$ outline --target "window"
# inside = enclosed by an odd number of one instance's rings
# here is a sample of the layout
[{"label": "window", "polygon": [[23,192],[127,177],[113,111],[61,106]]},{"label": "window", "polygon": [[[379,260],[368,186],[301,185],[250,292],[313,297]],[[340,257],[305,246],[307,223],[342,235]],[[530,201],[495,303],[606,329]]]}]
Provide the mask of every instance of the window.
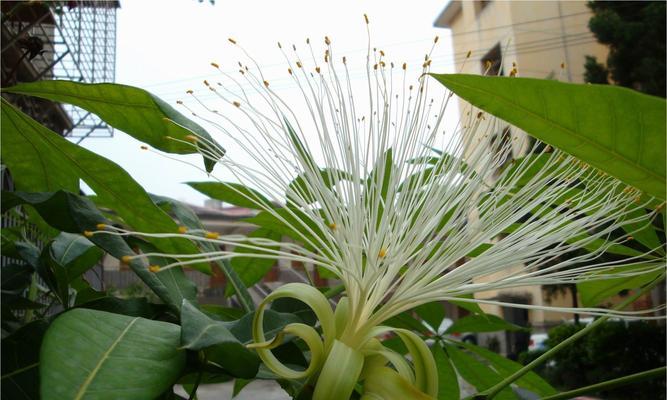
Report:
[{"label": "window", "polygon": [[477,18],[484,8],[486,8],[491,1],[477,0],[474,1],[475,17],[476,15]]},{"label": "window", "polygon": [[502,68],[502,53],[500,43],[497,43],[486,55],[482,57],[481,61],[483,74],[490,76],[501,76],[505,74]]}]

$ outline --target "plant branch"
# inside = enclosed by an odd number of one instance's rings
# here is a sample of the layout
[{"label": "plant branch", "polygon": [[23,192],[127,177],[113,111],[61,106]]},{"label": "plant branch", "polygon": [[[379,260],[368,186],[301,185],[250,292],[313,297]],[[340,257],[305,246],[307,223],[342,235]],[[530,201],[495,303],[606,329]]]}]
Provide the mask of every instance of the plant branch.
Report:
[{"label": "plant branch", "polygon": [[542,398],[542,400],[557,400],[570,399],[578,396],[584,394],[612,388],[651,379],[659,377],[664,377],[667,370],[667,367],[661,367],[649,370],[610,380],[584,387],[565,392],[560,393]]}]

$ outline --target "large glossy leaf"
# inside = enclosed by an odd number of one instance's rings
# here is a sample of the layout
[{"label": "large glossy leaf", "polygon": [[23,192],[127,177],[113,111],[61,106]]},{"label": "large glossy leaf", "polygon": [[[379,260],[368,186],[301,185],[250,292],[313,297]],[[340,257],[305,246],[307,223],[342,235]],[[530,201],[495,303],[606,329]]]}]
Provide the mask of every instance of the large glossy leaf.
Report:
[{"label": "large glossy leaf", "polygon": [[60,266],[64,267],[68,282],[78,277],[97,263],[103,254],[102,250],[83,236],[65,232],[61,232],[54,240],[51,245],[51,254],[55,262]]},{"label": "large glossy leaf", "polygon": [[452,333],[459,332],[457,333],[470,332],[490,332],[502,330],[508,330],[513,331],[526,329],[508,322],[495,315],[489,314],[482,314],[480,315],[472,315],[461,318],[456,321],[447,329],[446,333]]},{"label": "large glossy leaf", "polygon": [[185,363],[185,351],[178,348],[180,343],[180,327],[174,324],[85,309],[75,309],[64,314],[55,320],[44,337],[40,355],[40,390],[42,399],[150,399],[155,398],[170,387],[180,375]]},{"label": "large glossy leaf", "polygon": [[[463,342],[460,344],[470,351],[487,360],[500,375],[504,376],[508,376],[522,368],[523,366],[494,352],[479,346]],[[514,382],[518,385],[542,396],[549,396],[558,392],[547,382],[533,371],[530,371]]]},{"label": "large glossy leaf", "polygon": [[457,375],[447,355],[440,344],[437,343],[432,346],[432,353],[437,366],[438,376],[438,400],[460,400],[460,390]]},{"label": "large glossy leaf", "polygon": [[48,322],[41,320],[37,320],[26,325],[2,340],[2,364],[2,375],[0,383],[2,398],[18,400],[39,399],[39,388],[36,384],[39,380],[39,350],[44,333],[48,326]]},{"label": "large glossy leaf", "polygon": [[444,305],[440,302],[433,302],[418,306],[413,311],[435,331],[437,331],[442,321],[445,317],[445,310]]},{"label": "large glossy leaf", "polygon": [[[87,229],[91,229],[104,218],[91,201],[87,198],[63,191],[58,191],[53,193],[38,193],[4,192],[1,199],[2,211],[24,204],[30,205],[52,226],[62,231],[73,233],[81,232]],[[196,290],[192,282],[188,280],[179,268],[173,268],[156,274],[149,271],[146,264],[136,258],[128,264],[144,283],[145,283],[166,303],[177,309],[180,308],[183,298],[196,299]],[[133,254],[133,250],[120,237],[111,235],[94,235],[89,240],[119,260],[124,255]],[[39,250],[27,247],[22,251],[32,260],[31,265],[38,265]],[[186,291],[181,290],[185,287],[192,288]]]},{"label": "large glossy leaf", "polygon": [[[68,182],[71,177],[84,180],[95,192],[99,198],[119,215],[135,230],[147,232],[176,232],[178,227],[169,216],[156,206],[141,186],[125,171],[116,164],[90,151],[71,143],[38,123],[2,99],[2,160],[9,168],[13,175],[18,190],[37,192],[64,189],[74,193],[78,192],[78,184],[73,188]],[[175,254],[198,253],[197,247],[189,241],[182,239],[149,239],[162,251]],[[205,272],[211,272],[207,264],[195,264],[193,268],[199,268]],[[96,223],[85,228],[89,230],[95,230]],[[65,178],[57,175],[64,171]]]},{"label": "large glossy leaf", "polygon": [[[3,90],[9,92],[24,94],[75,105],[95,114],[110,125],[138,139],[166,152],[182,154],[197,153],[193,146],[167,138],[171,137],[187,142],[186,137],[194,132],[210,144],[217,154],[224,154],[224,150],[213,139],[204,128],[185,117],[168,104],[143,89],[114,83],[91,84],[59,80],[43,80],[35,82],[20,84]],[[216,162],[205,159],[206,171],[211,171]]]},{"label": "large glossy leaf", "polygon": [[616,274],[625,272],[629,273],[638,268],[656,267],[661,264],[649,265],[640,266],[632,265],[615,267],[615,268],[595,273],[595,279],[590,280],[577,283],[577,290],[580,295],[582,305],[586,307],[595,307],[608,298],[616,295],[623,290],[637,289],[659,277],[664,272],[659,270],[630,277],[624,277],[609,279],[604,279],[604,275],[612,273]]},{"label": "large glossy leaf", "polygon": [[182,347],[191,350],[204,350],[208,361],[213,362],[227,371],[233,376],[244,378],[253,378],[257,373],[259,366],[259,358],[242,344],[228,329],[229,323],[213,320],[189,302],[184,301],[181,311],[182,334],[181,332]]},{"label": "large glossy leaf", "polygon": [[[474,357],[457,348],[456,346],[446,344],[445,349],[446,353],[459,374],[464,380],[476,388],[480,392],[491,387],[502,380],[502,377],[488,366],[479,361]],[[512,392],[508,386],[498,393],[494,399],[507,400],[516,400],[517,398]]]},{"label": "large glossy leaf", "polygon": [[651,195],[664,200],[666,196],[665,151],[666,147],[665,122],[665,100],[620,87],[608,85],[581,85],[525,78],[488,77],[459,74],[431,74],[440,82],[462,98],[482,109],[517,126],[538,139],[557,147],[639,189]]},{"label": "large glossy leaf", "polygon": [[237,183],[225,182],[187,182],[187,184],[196,190],[214,199],[237,206],[253,209],[261,209],[270,206],[271,202],[263,195],[257,191]]}]

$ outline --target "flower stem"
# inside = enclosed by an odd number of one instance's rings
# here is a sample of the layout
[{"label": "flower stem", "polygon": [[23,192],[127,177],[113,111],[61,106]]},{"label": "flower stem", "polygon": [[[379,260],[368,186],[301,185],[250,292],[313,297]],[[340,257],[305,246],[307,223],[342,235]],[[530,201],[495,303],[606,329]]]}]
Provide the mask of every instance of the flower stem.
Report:
[{"label": "flower stem", "polygon": [[[610,318],[607,316],[602,316],[571,336],[549,350],[534,360],[495,385],[474,396],[475,399],[491,399],[507,386],[519,379],[524,375],[551,358],[557,353],[571,344]],[[616,310],[621,310],[632,303],[645,293],[649,291],[665,278],[664,274],[613,308]]]},{"label": "flower stem", "polygon": [[610,380],[584,387],[565,392],[560,393],[542,398],[542,400],[554,400],[569,399],[584,394],[612,388],[642,381],[659,377],[664,377],[667,370],[667,367],[659,367],[654,369],[649,370]]}]

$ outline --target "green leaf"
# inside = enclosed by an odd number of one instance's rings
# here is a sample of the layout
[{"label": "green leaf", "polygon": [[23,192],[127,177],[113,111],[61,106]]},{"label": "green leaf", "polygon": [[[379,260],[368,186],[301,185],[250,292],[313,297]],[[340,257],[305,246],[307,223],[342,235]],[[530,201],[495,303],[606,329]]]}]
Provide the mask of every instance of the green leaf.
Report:
[{"label": "green leaf", "polygon": [[165,309],[165,305],[153,304],[149,303],[147,299],[142,297],[131,298],[103,297],[78,305],[79,307],[93,310],[104,311],[116,314],[120,314],[132,317],[140,317],[148,319],[153,319],[160,314],[161,309]]},{"label": "green leaf", "polygon": [[490,314],[482,314],[480,315],[472,315],[461,318],[456,321],[447,329],[446,333],[483,332],[490,332],[503,330],[516,331],[526,329],[524,328],[510,323],[497,316]]},{"label": "green leaf", "polygon": [[[251,287],[261,280],[271,269],[276,263],[276,258],[235,257],[231,261],[231,265],[233,269],[237,274],[245,287]],[[281,238],[280,234],[264,228],[258,228],[248,235],[249,238],[264,238],[279,242]],[[262,254],[271,255],[270,252],[254,249],[250,249],[242,247],[235,248],[235,253],[240,254],[249,254],[249,253],[261,255]],[[234,287],[227,286],[226,291],[226,295],[234,294]],[[266,246],[266,250],[279,250],[280,246]]]},{"label": "green leaf", "polygon": [[455,93],[475,106],[509,122],[533,136],[562,150],[657,198],[666,199],[666,171],[665,100],[613,85],[581,85],[525,78],[488,77],[459,74],[430,74]]},{"label": "green leaf", "polygon": [[229,324],[211,319],[185,299],[181,309],[181,318],[182,328],[181,337],[182,347],[191,350],[204,350],[208,360],[220,366],[234,376],[244,378],[253,378],[257,373],[259,366],[259,358],[242,344],[228,329]]},{"label": "green leaf", "polygon": [[[170,198],[161,196],[151,195],[151,197],[155,203],[170,213],[184,226],[190,229],[200,230],[204,230],[204,227],[200,220],[193,210],[185,204]],[[228,279],[231,286],[236,294],[239,301],[245,312],[250,312],[254,310],[254,303],[243,282],[231,265],[229,260],[214,261]],[[208,253],[220,250],[216,245],[206,242],[197,242],[198,246]]]},{"label": "green leaf", "polygon": [[65,232],[61,232],[51,244],[51,255],[54,261],[59,265],[64,267],[68,283],[81,275],[96,264],[103,255],[104,252],[83,236]]},{"label": "green leaf", "polygon": [[[196,147],[167,138],[171,137],[183,141],[187,141],[186,137],[194,132],[209,144],[200,143],[201,147],[214,150],[214,154],[224,155],[224,150],[208,133],[204,128],[185,117],[168,104],[143,89],[114,83],[91,84],[59,80],[44,80],[35,82],[20,84],[3,90],[8,92],[17,93],[49,99],[58,102],[73,104],[97,115],[108,124],[156,148],[169,153],[186,154],[197,153]],[[204,159],[206,170],[211,173],[216,161]]]},{"label": "green leaf", "polygon": [[623,290],[636,289],[641,287],[659,277],[664,272],[659,270],[638,275],[631,277],[624,277],[609,279],[604,279],[604,275],[613,273],[614,274],[628,272],[638,269],[653,268],[662,264],[650,264],[648,265],[630,265],[614,267],[606,271],[602,271],[594,273],[590,280],[577,283],[577,290],[580,295],[582,305],[586,307],[593,307],[598,305],[604,300],[617,294]]},{"label": "green leaf", "polygon": [[437,366],[438,376],[438,400],[460,400],[460,390],[456,373],[449,358],[439,343],[435,343],[431,349],[435,361]]},{"label": "green leaf", "polygon": [[[464,380],[473,386],[480,392],[491,387],[502,380],[501,376],[475,358],[459,349],[454,345],[445,344],[445,350],[456,370]],[[511,388],[507,387],[500,391],[494,399],[507,400],[515,400],[518,398],[512,393]]]},{"label": "green leaf", "polygon": [[[306,174],[302,173],[295,178],[288,186],[286,196],[289,199],[295,196],[304,200],[309,204],[315,203],[317,201],[317,197],[310,188],[309,181]],[[339,182],[343,180],[351,180],[353,176],[349,173],[338,169],[330,168],[321,168],[313,174],[319,175],[319,179],[324,187],[331,189]]]},{"label": "green leaf", "polygon": [[237,206],[252,209],[261,209],[271,206],[271,202],[263,195],[255,190],[237,183],[223,182],[187,182],[186,184],[190,186],[194,189],[214,199]]},{"label": "green leaf", "polygon": [[[464,301],[452,300],[447,300],[451,303],[457,306],[469,311],[474,314],[484,314],[484,313],[479,304],[475,302]],[[466,299],[474,299],[474,295],[472,294],[462,295],[456,297]]]},{"label": "green leaf", "polygon": [[[523,366],[492,351],[469,343],[461,342],[460,344],[470,351],[478,355],[488,361],[495,370],[502,376],[508,376],[522,368]],[[556,389],[534,372],[530,371],[514,382],[519,386],[525,388],[542,396],[547,396],[557,393]]]},{"label": "green leaf", "polygon": [[444,305],[440,302],[436,301],[436,302],[427,303],[417,307],[413,311],[432,328],[436,333],[445,315],[445,310]]},{"label": "green leaf", "polygon": [[1,394],[2,398],[18,400],[39,399],[39,388],[37,384],[39,380],[39,351],[44,333],[47,329],[48,323],[42,320],[38,320],[25,325],[12,334],[2,339],[2,364],[2,375],[0,382]]},{"label": "green leaf", "polygon": [[40,357],[41,399],[107,399],[111,398],[138,399],[155,398],[170,387],[180,375],[185,363],[185,352],[178,349],[180,338],[180,328],[175,324],[84,309],[74,309],[58,317],[47,331],[43,341]]},{"label": "green leaf", "polygon": [[28,265],[9,264],[3,266],[0,269],[1,273],[0,274],[2,292],[11,292],[17,294],[21,294],[30,283],[34,270],[32,266]]},{"label": "green leaf", "polygon": [[[154,204],[141,186],[132,179],[130,175],[116,164],[85,149],[72,143],[41,125],[2,99],[2,160],[9,168],[15,180],[18,190],[36,192],[64,189],[78,193],[78,179],[83,179],[95,192],[99,198],[119,215],[135,230],[147,232],[177,232],[177,226],[171,218]],[[177,238],[156,239],[148,239],[164,252],[175,254],[190,254],[198,252],[196,246],[188,240]],[[70,217],[56,208],[50,212],[63,214],[51,217],[61,221]],[[209,264],[201,263],[192,266],[210,274]],[[102,219],[86,227],[85,230],[95,230],[96,224],[106,220]],[[72,187],[68,182],[71,177],[75,178],[77,184]],[[61,177],[61,171],[65,176]]]},{"label": "green leaf", "polygon": [[[21,204],[29,204],[52,226],[62,231],[75,233],[94,228],[97,223],[105,219],[88,198],[61,191],[53,193],[38,193],[4,192],[1,199],[2,211]],[[158,274],[151,273],[140,259],[131,260],[129,265],[139,278],[157,294],[163,301],[176,309],[180,307],[183,298],[196,297],[195,287],[189,294],[176,289],[175,285],[181,287],[194,284],[186,279],[182,271],[178,268],[173,268]],[[122,238],[112,235],[93,235],[90,240],[111,255],[119,259],[134,252]],[[38,263],[39,250],[25,245],[24,253],[32,259],[36,267]]]}]

